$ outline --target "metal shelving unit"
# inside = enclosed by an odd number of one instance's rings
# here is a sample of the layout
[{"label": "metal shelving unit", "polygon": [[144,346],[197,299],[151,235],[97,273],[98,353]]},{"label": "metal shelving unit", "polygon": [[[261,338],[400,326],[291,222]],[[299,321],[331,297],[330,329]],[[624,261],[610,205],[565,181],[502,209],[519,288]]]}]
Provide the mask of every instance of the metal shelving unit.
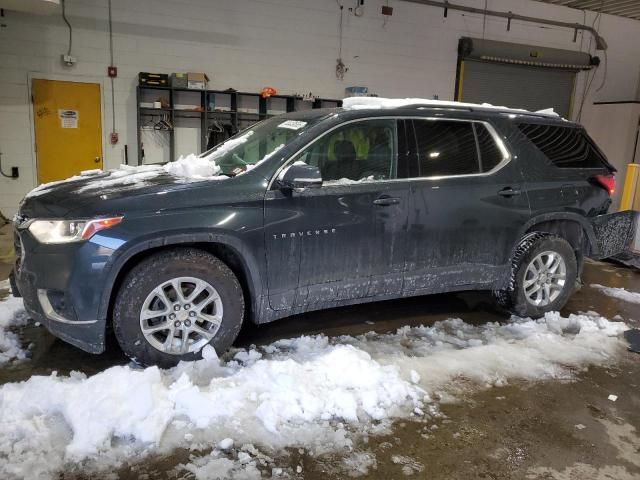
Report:
[{"label": "metal shelving unit", "polygon": [[[206,150],[208,129],[215,119],[219,119],[231,124],[234,133],[249,126],[254,123],[278,114],[300,110],[302,105],[311,105],[311,109],[338,107],[342,105],[342,100],[317,98],[310,102],[297,96],[277,95],[263,99],[259,93],[228,90],[201,90],[182,88],[151,86],[138,86],[136,90],[137,136],[138,165],[141,165],[142,149],[141,132],[146,118],[160,117],[166,115],[173,128],[165,130],[168,134],[169,154],[170,159],[175,159],[175,134],[174,129],[177,121],[183,118],[200,118],[200,152]],[[199,103],[188,103],[193,106],[193,110],[177,108],[176,98],[180,95],[187,92],[191,94],[199,94]],[[141,106],[141,102],[155,94],[163,98],[169,106],[160,108]],[[280,110],[274,107],[280,103]]]}]

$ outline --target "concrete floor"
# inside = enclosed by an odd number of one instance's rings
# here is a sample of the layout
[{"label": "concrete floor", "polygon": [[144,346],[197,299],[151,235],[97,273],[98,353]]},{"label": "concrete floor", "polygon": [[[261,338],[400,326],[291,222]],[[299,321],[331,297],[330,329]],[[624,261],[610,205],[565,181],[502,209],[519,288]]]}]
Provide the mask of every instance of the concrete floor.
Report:
[{"label": "concrete floor", "polygon": [[[603,479],[640,479],[640,355],[628,352],[617,365],[607,368],[593,368],[579,374],[575,382],[523,382],[470,394],[459,403],[441,405],[443,415],[425,436],[424,424],[405,421],[397,424],[389,435],[370,438],[365,448],[376,456],[378,467],[363,478],[404,478],[402,464],[391,460],[398,455],[410,458],[415,478],[444,479]],[[368,331],[389,332],[405,325],[429,325],[438,320],[457,316],[472,324],[507,320],[507,315],[495,309],[488,293],[468,292],[383,302],[301,315],[264,326],[245,328],[238,341],[239,346],[269,343],[275,339],[322,332],[330,336],[346,334],[357,335]],[[96,356],[84,353],[51,336],[42,328],[31,326],[22,331],[23,341],[33,343],[31,360],[0,370],[0,383],[25,380],[32,375],[47,375],[56,369],[61,375],[77,369],[91,375],[113,365],[128,363],[114,343],[105,354]],[[595,311],[608,318],[619,315],[631,326],[640,327],[640,305],[611,298],[587,286],[594,283],[640,291],[640,272],[607,263],[587,262],[583,277],[585,286],[570,299],[562,314]],[[338,456],[310,457],[294,449],[283,456],[279,465],[303,466],[302,479],[345,478],[349,473]],[[178,451],[169,457],[147,459],[143,463],[126,465],[116,472],[122,479],[135,479],[146,473],[151,478],[176,478],[175,465],[188,461],[189,451]],[[0,229],[0,256],[7,240],[6,229]],[[6,277],[9,265],[0,261],[0,280]],[[86,478],[81,474],[65,474],[60,478]],[[619,395],[615,403],[607,399],[609,394]]]}]

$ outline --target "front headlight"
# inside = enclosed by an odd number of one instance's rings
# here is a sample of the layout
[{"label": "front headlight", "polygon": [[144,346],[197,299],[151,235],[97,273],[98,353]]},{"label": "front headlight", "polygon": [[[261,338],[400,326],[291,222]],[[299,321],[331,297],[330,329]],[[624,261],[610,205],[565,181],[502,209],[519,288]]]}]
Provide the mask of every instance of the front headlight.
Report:
[{"label": "front headlight", "polygon": [[123,217],[116,217],[86,220],[35,220],[29,225],[28,230],[39,242],[47,244],[59,244],[75,242],[90,239],[93,235],[99,231],[110,228],[120,223]]}]

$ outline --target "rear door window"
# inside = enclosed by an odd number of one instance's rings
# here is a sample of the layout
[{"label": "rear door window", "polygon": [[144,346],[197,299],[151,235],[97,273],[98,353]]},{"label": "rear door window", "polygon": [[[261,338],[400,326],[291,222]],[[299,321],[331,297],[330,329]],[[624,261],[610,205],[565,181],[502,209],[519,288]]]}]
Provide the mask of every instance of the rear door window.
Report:
[{"label": "rear door window", "polygon": [[517,127],[557,168],[602,168],[608,165],[607,161],[583,129],[581,128],[539,124],[521,123]]},{"label": "rear door window", "polygon": [[447,120],[413,120],[414,128],[417,145],[417,154],[420,177],[451,176],[474,174],[480,173],[480,164],[472,122]]}]

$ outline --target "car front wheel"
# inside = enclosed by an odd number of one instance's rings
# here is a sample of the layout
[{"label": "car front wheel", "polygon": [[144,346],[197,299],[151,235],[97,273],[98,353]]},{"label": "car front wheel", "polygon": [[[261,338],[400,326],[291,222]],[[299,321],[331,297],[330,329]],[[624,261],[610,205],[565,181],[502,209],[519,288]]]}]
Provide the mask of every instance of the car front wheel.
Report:
[{"label": "car front wheel", "polygon": [[190,248],[180,248],[155,254],[139,263],[128,273],[117,295],[113,312],[113,324],[116,337],[121,347],[126,354],[140,364],[172,367],[182,360],[195,360],[201,357],[201,351],[207,345],[212,345],[219,355],[229,348],[239,333],[244,313],[244,302],[242,288],[232,271],[216,257],[204,251]]}]

